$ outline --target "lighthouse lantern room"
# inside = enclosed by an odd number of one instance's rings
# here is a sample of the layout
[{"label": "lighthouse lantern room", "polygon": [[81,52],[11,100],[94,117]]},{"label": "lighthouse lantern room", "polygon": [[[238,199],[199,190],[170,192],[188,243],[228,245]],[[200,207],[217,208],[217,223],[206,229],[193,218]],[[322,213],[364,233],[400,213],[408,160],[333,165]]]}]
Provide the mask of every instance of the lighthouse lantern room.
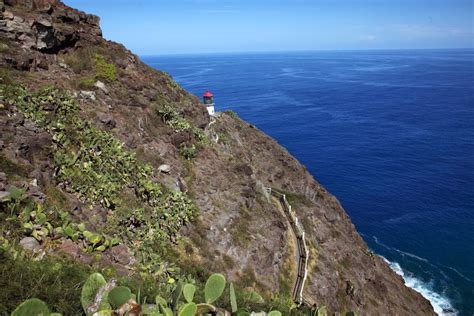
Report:
[{"label": "lighthouse lantern room", "polygon": [[215,115],[214,102],[214,98],[213,94],[209,91],[207,90],[203,95],[203,102],[206,107],[208,112],[210,116],[214,116]]}]

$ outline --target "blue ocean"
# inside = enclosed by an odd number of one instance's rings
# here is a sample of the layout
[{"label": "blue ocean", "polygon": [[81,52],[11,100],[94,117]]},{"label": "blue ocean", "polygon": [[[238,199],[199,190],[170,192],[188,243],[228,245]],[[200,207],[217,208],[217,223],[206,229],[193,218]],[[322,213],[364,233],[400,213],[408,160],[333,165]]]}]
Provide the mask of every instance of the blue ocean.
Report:
[{"label": "blue ocean", "polygon": [[274,138],[307,167],[317,180],[338,198],[370,248],[390,262],[393,269],[404,277],[407,285],[417,290],[430,300],[438,313],[444,315],[474,315],[474,50],[394,50],[390,51],[323,51],[319,52],[154,56],[142,58],[151,66],[167,72],[188,91],[200,96],[208,88],[215,94],[217,112],[230,109]]}]

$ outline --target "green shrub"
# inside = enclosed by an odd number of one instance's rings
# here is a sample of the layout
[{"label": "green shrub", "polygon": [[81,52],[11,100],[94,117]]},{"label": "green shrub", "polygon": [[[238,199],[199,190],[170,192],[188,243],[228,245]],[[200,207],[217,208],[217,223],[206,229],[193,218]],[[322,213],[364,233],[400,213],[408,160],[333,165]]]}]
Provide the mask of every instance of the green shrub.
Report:
[{"label": "green shrub", "polygon": [[0,53],[4,53],[8,51],[9,49],[9,44],[8,46],[5,42],[4,44],[2,40],[0,43]]},{"label": "green shrub", "polygon": [[96,76],[97,79],[102,79],[108,81],[116,81],[117,79],[117,69],[115,65],[107,62],[103,56],[99,54],[95,54],[93,59]]},{"label": "green shrub", "polygon": [[16,163],[12,161],[2,154],[0,152],[0,170],[5,173],[8,178],[13,177],[11,178],[18,177],[23,178],[28,176],[29,168],[25,166]]},{"label": "green shrub", "polygon": [[[117,80],[117,69],[115,65],[107,62],[104,56],[98,53],[99,50],[95,47],[83,47],[63,55],[59,57],[61,61],[68,65],[77,75],[83,72],[93,70],[95,79],[102,79],[108,81],[113,81]],[[90,84],[90,79],[84,78],[78,84],[79,88],[82,84],[85,87]]]},{"label": "green shrub", "polygon": [[12,254],[4,249],[0,249],[0,297],[0,315],[6,315],[13,311],[18,304],[27,299],[34,297],[45,301],[53,311],[60,312],[66,315],[78,315],[82,314],[82,308],[79,298],[82,284],[87,278],[90,273],[90,268],[72,261],[47,257],[41,261],[34,260],[28,256],[17,252]]},{"label": "green shrub", "polygon": [[223,112],[227,114],[231,117],[235,119],[239,118],[238,117],[237,113],[235,111],[231,110],[226,110]]},{"label": "green shrub", "polygon": [[91,90],[93,87],[96,81],[96,79],[95,78],[87,77],[82,77],[84,78],[80,78],[77,83],[77,87],[82,90]]},{"label": "green shrub", "polygon": [[172,128],[177,132],[191,129],[192,126],[190,122],[186,119],[171,105],[165,104],[157,110],[158,114],[166,124]]},{"label": "green shrub", "polygon": [[196,157],[197,153],[197,149],[196,145],[192,144],[184,144],[184,143],[180,145],[179,151],[180,155],[184,157],[185,159],[190,160]]}]

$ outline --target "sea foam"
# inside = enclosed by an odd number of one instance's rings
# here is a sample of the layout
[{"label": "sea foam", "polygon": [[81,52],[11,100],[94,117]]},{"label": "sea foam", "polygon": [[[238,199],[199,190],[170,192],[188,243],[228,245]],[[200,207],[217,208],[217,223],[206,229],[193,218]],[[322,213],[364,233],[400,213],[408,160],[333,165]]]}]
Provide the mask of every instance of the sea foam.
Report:
[{"label": "sea foam", "polygon": [[385,258],[382,257],[389,265],[392,269],[392,270],[403,278],[405,282],[405,285],[413,289],[421,294],[425,298],[429,300],[434,310],[438,315],[447,316],[454,316],[458,315],[457,310],[453,307],[451,303],[448,299],[437,293],[432,290],[430,284],[422,281],[418,279],[408,272],[405,272],[397,262],[391,262]]}]

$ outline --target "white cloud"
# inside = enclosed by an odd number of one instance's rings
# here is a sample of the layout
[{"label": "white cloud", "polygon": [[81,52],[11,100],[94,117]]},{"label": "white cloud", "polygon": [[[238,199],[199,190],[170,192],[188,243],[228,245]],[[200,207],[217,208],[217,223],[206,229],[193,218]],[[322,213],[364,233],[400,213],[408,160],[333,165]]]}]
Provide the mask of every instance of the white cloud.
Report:
[{"label": "white cloud", "polygon": [[363,35],[359,36],[358,40],[365,42],[373,42],[377,40],[377,37],[376,36],[371,34],[366,34],[368,35]]},{"label": "white cloud", "polygon": [[454,27],[443,27],[428,25],[401,25],[394,27],[396,31],[402,35],[414,39],[431,37],[429,38],[450,37],[470,37],[474,36],[473,31],[469,29],[458,28]]}]

